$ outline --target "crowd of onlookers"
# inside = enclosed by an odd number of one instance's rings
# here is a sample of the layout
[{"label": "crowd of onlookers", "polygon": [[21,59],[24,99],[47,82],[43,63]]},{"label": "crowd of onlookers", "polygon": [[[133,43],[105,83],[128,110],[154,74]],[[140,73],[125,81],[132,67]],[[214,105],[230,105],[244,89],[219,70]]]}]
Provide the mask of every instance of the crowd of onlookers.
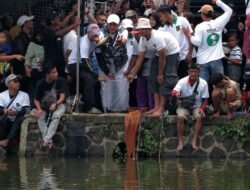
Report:
[{"label": "crowd of onlookers", "polygon": [[[145,114],[156,117],[162,116],[163,112],[173,106],[173,100],[177,97],[178,107],[175,111],[179,119],[177,126],[180,139],[178,147],[179,151],[183,148],[182,135],[184,121],[191,112],[196,119],[195,134],[192,143],[193,148],[197,148],[196,141],[207,107],[214,105],[214,116],[218,116],[223,113],[227,114],[228,119],[232,118],[235,111],[247,110],[250,93],[250,35],[249,31],[250,21],[250,2],[246,0],[246,13],[245,22],[240,19],[236,13],[237,7],[229,6],[219,0],[212,0],[210,4],[203,5],[197,14],[189,13],[185,7],[188,3],[184,0],[151,0],[137,1],[121,0],[119,1],[108,1],[107,11],[97,10],[92,14],[87,7],[81,4],[81,18],[77,18],[77,1],[70,2],[70,10],[62,17],[61,13],[54,10],[41,17],[23,15],[18,18],[15,26],[7,29],[2,22],[0,26],[0,72],[1,78],[0,89],[5,92],[9,90],[12,82],[18,79],[21,83],[20,89],[29,95],[31,108],[37,108],[33,113],[39,120],[39,125],[44,137],[40,148],[52,148],[52,139],[60,118],[67,108],[63,105],[69,97],[74,97],[76,93],[76,81],[79,76],[80,103],[83,101],[82,112],[96,114],[106,112],[125,112],[130,107],[139,107],[149,109]],[[182,103],[191,101],[192,97],[186,100],[185,97],[195,94],[195,102],[191,105]],[[0,102],[0,110],[3,114],[7,114],[6,104]],[[78,57],[78,41],[77,30],[80,25],[80,48]],[[11,112],[10,116],[18,116],[18,112]],[[6,146],[6,141],[0,141],[0,146]],[[79,74],[76,66],[79,60]],[[214,11],[214,7],[220,10],[219,12]],[[51,121],[46,123],[48,117]],[[19,114],[23,114],[23,109]]]}]

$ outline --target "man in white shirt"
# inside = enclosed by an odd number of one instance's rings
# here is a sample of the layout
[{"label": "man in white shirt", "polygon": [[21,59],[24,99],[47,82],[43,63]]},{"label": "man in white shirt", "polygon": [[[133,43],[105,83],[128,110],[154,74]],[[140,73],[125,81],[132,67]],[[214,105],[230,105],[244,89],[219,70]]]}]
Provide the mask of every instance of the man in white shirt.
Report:
[{"label": "man in white shirt", "polygon": [[[182,97],[186,97],[195,94],[195,100],[194,104],[190,107],[185,107],[181,104],[178,106],[177,111],[178,118],[177,125],[178,141],[178,145],[177,149],[178,151],[182,150],[184,146],[183,137],[183,131],[185,119],[186,121],[191,112],[193,116],[196,120],[194,128],[194,135],[192,141],[192,147],[193,149],[197,149],[197,140],[204,116],[205,116],[204,111],[208,103],[208,96],[209,98],[208,87],[207,82],[201,78],[199,76],[200,69],[198,64],[191,64],[188,71],[189,75],[179,80],[172,93],[173,96]],[[196,87],[197,86],[196,92],[194,92]]]},{"label": "man in white shirt", "polygon": [[179,44],[180,48],[180,58],[179,73],[179,77],[182,78],[188,75],[187,71],[188,69],[188,64],[192,63],[192,55],[193,47],[189,40],[186,36],[183,31],[184,28],[188,28],[191,33],[193,32],[192,28],[188,20],[184,17],[179,16],[172,14],[172,12],[170,6],[166,5],[161,5],[157,10],[158,13],[160,17],[161,21],[164,25],[164,26],[159,28],[159,30],[167,31],[168,32],[172,34],[177,40]]},{"label": "man in white shirt", "polygon": [[[84,112],[96,114],[98,114],[102,112],[96,108],[96,104],[95,99],[96,96],[95,91],[96,79],[97,81],[98,76],[93,72],[91,59],[96,47],[96,42],[99,41],[100,34],[100,30],[97,24],[89,24],[87,28],[87,34],[82,37],[80,41],[80,49],[81,63],[79,67],[80,71],[79,70],[80,84],[80,93],[81,93],[83,97],[84,107]],[[77,48],[74,48],[71,54],[72,54],[72,58],[69,62],[69,73],[75,78],[77,77],[76,72]]]},{"label": "man in white shirt", "polygon": [[197,56],[197,63],[200,64],[200,77],[208,82],[212,73],[216,72],[220,73],[224,73],[222,61],[221,60],[224,56],[222,45],[222,32],[225,26],[229,21],[232,14],[232,9],[220,0],[213,0],[211,1],[225,11],[222,15],[213,20],[212,18],[213,14],[213,7],[207,4],[202,6],[199,12],[203,21],[203,22],[196,26],[194,35],[193,37],[188,29],[184,29],[184,31],[190,40],[191,40],[192,44],[198,47]]},{"label": "man in white shirt", "polygon": [[125,111],[128,109],[129,101],[129,83],[123,73],[127,70],[128,64],[128,57],[126,45],[128,40],[128,31],[124,28],[120,26],[120,19],[117,14],[112,14],[108,16],[106,29],[104,34],[107,38],[107,41],[103,45],[96,49],[96,55],[99,65],[99,76],[103,78],[106,81],[101,81],[101,93],[103,106],[105,111],[112,111],[116,112]]},{"label": "man in white shirt", "polygon": [[178,80],[179,53],[180,49],[177,41],[169,32],[157,31],[151,28],[149,19],[145,18],[140,18],[137,25],[136,29],[140,30],[142,36],[139,43],[139,54],[135,66],[132,71],[128,76],[128,80],[132,81],[139,70],[145,57],[145,52],[155,50],[157,51],[155,60],[152,62],[150,74],[148,81],[148,87],[150,91],[154,94],[155,107],[147,113],[156,117],[161,116],[165,108],[166,96],[170,95],[171,92]]},{"label": "man in white shirt", "polygon": [[5,147],[7,147],[12,140],[19,135],[22,121],[23,121],[23,117],[26,113],[30,106],[30,102],[28,94],[22,91],[20,91],[20,77],[14,74],[10,74],[5,80],[5,84],[8,88],[8,89],[0,93],[0,146]]},{"label": "man in white shirt", "polygon": [[[71,63],[75,63],[76,61],[76,57],[72,54],[71,54],[73,50],[77,48],[77,35],[76,33],[77,27],[76,27],[73,29],[65,35],[64,34],[63,41],[63,50],[65,62],[65,72],[68,73],[68,66],[69,62]],[[73,24],[75,21],[74,17],[72,17],[70,21],[69,25]]]}]

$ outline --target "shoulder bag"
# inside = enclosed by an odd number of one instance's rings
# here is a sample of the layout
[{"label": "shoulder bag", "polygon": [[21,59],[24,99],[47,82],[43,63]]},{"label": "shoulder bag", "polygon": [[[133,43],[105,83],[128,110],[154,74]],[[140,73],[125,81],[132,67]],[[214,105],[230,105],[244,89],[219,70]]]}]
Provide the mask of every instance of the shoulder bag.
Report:
[{"label": "shoulder bag", "polygon": [[195,104],[196,99],[197,89],[199,84],[199,80],[198,78],[197,83],[193,92],[192,95],[183,97],[179,97],[178,101],[178,105],[181,107],[188,109],[192,109]]}]

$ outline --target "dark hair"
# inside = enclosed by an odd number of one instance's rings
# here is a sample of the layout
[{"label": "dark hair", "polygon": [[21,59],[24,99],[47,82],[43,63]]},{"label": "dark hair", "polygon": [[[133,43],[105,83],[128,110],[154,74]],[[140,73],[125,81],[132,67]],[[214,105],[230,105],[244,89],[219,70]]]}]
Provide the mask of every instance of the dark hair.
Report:
[{"label": "dark hair", "polygon": [[196,69],[200,70],[200,65],[196,63],[192,63],[188,65],[188,69],[190,70],[191,69]]},{"label": "dark hair", "polygon": [[102,11],[98,11],[95,13],[95,17],[100,16],[106,16],[106,14]]},{"label": "dark hair", "polygon": [[168,5],[160,5],[158,9],[157,8],[157,12],[167,13],[171,13],[171,7]]},{"label": "dark hair", "polygon": [[213,18],[214,16],[214,12],[212,11],[208,11],[208,13],[200,13],[202,14],[209,18]]},{"label": "dark hair", "polygon": [[45,17],[45,22],[47,26],[51,26],[52,22],[51,24],[51,20],[55,19],[57,16],[60,16],[60,12],[56,11],[57,10],[53,10],[48,13],[47,14]]},{"label": "dark hair", "polygon": [[220,73],[214,73],[213,75],[212,73],[211,80],[211,84],[214,85],[218,84],[220,82],[224,79],[225,79],[225,78],[224,74]]},{"label": "dark hair", "polygon": [[33,42],[38,43],[38,42],[36,38],[38,35],[44,36],[44,31],[43,33],[44,27],[42,26],[43,25],[37,24],[34,26],[33,33],[31,40]]},{"label": "dark hair", "polygon": [[151,28],[156,29],[157,29],[162,25],[159,15],[155,12],[151,13],[148,15],[148,18],[153,17],[156,23],[157,24],[153,27]]},{"label": "dark hair", "polygon": [[191,12],[184,12],[183,14],[185,18],[189,21],[190,24],[194,24],[195,22],[195,15]]},{"label": "dark hair", "polygon": [[228,34],[228,38],[233,37],[238,40],[239,38],[238,34],[236,32],[232,32]]},{"label": "dark hair", "polygon": [[47,58],[47,59],[44,60],[43,68],[43,72],[46,74],[49,74],[55,67],[56,69],[56,66],[53,61],[53,60]]}]

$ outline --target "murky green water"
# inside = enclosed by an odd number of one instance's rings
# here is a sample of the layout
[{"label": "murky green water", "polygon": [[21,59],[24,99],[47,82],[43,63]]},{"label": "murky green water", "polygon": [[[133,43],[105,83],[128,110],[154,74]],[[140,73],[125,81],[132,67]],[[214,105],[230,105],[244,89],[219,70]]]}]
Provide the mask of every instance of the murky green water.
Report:
[{"label": "murky green water", "polygon": [[152,190],[162,189],[167,190],[220,190],[250,190],[250,160],[241,161],[231,160],[221,161],[223,160],[203,160],[181,159],[167,159],[159,161],[157,160],[141,160],[137,162],[129,160],[125,163],[112,160],[96,159],[58,158],[49,158],[45,157],[39,158],[32,158],[28,159],[15,157],[8,157],[7,159],[0,161],[0,190],[55,190],[59,189],[66,190]]}]

